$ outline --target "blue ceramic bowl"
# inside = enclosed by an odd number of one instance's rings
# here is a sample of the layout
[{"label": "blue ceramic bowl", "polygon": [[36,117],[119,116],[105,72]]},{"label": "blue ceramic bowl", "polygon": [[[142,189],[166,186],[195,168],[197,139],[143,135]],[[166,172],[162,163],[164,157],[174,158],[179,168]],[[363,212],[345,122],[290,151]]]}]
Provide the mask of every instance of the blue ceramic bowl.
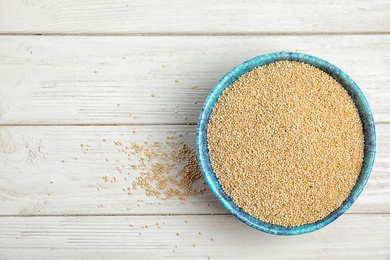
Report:
[{"label": "blue ceramic bowl", "polygon": [[[361,193],[368,180],[373,166],[376,149],[376,140],[374,120],[369,106],[363,94],[355,82],[346,74],[338,68],[324,60],[306,54],[293,52],[280,52],[262,55],[251,59],[239,65],[226,74],[214,87],[209,94],[204,104],[198,121],[196,141],[196,150],[201,171],[208,185],[212,192],[223,206],[232,214],[240,220],[253,228],[272,234],[281,235],[294,235],[308,233],[319,229],[327,225],[336,219],[341,215],[351,206]],[[287,60],[301,62],[309,64],[318,68],[329,74],[345,88],[355,103],[363,125],[364,139],[364,160],[360,174],[356,183],[348,198],[342,203],[340,207],[323,219],[311,224],[294,227],[287,227],[264,222],[246,213],[232,201],[230,197],[225,193],[217,179],[210,162],[207,140],[207,131],[209,118],[214,106],[222,92],[241,75],[250,71],[255,67],[266,65],[280,60]]]}]

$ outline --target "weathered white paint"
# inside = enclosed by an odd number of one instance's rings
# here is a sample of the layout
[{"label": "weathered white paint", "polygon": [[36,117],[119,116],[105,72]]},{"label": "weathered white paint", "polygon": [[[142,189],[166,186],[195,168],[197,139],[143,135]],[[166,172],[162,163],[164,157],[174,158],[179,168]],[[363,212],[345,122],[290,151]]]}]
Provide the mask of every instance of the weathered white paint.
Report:
[{"label": "weathered white paint", "polygon": [[[0,120],[0,259],[205,259],[209,256],[213,259],[390,259],[390,107],[388,103],[390,95],[390,2],[385,0],[337,1],[288,0],[266,1],[206,1],[186,2],[176,0],[160,1],[74,1],[21,0],[17,1],[0,1]],[[320,57],[340,67],[356,81],[370,102],[377,124],[377,159],[368,185],[351,209],[328,227],[310,234],[293,237],[272,236],[252,229],[230,216],[209,192],[189,199],[184,204],[175,198],[164,201],[147,197],[140,189],[129,195],[122,191],[140,171],[133,169],[127,179],[114,168],[123,163],[137,162],[137,157],[130,160],[113,144],[114,140],[142,142],[146,139],[164,141],[169,131],[176,131],[190,147],[194,147],[195,127],[185,125],[196,122],[203,101],[216,81],[233,67],[255,55],[282,50],[304,52]],[[104,183],[103,175],[118,176],[117,183]],[[89,153],[85,154],[80,143],[89,144]]]},{"label": "weathered white paint", "polygon": [[[144,141],[151,143],[156,140],[165,143],[167,136],[173,136],[170,132],[175,131],[177,136],[182,135],[178,140],[182,140],[192,148],[195,149],[195,126],[177,125],[146,125],[140,126],[0,126],[0,132],[11,137],[8,144],[4,147],[0,147],[0,163],[1,167],[0,198],[2,198],[0,214],[4,215],[89,214],[162,214],[166,213],[183,214],[196,214],[227,213],[225,209],[218,203],[208,190],[205,194],[190,198],[184,205],[176,198],[165,200],[147,197],[142,189],[134,191],[129,195],[121,189],[130,187],[135,177],[139,175],[140,168],[133,170],[128,164],[139,164],[139,156],[129,156],[119,150],[126,146],[131,147],[132,141],[144,146]],[[378,151],[375,166],[367,186],[360,197],[348,213],[390,213],[390,176],[388,172],[390,164],[390,124],[381,124],[377,126],[378,136]],[[116,176],[119,180],[114,183],[105,183],[103,179],[104,175],[109,175],[111,179]],[[116,146],[113,141],[121,141],[124,146]],[[80,144],[89,145],[88,152],[85,155],[86,147],[82,148]],[[124,170],[122,174],[117,171],[117,166]],[[104,207],[97,207],[103,203]],[[106,138],[106,142],[101,141]]]},{"label": "weathered white paint", "polygon": [[278,51],[298,51],[311,54],[327,60],[342,69],[358,83],[370,103],[377,122],[390,122],[390,107],[388,103],[390,87],[390,35],[378,35],[360,36],[330,36],[218,37],[201,36],[197,37],[87,37],[47,36],[42,37],[24,36],[0,36],[0,124],[110,124],[173,123],[177,124],[196,123],[203,102],[213,85],[232,68],[244,61],[260,54]]},{"label": "weathered white paint", "polygon": [[119,216],[59,217],[2,218],[0,222],[0,259],[6,259],[26,258],[31,259],[68,259],[72,258],[93,259],[205,259],[209,258],[214,259],[325,259],[390,259],[390,228],[390,214],[349,214],[341,217],[328,226],[313,233],[291,237],[274,236],[258,231],[247,226],[232,216],[221,215],[207,216]]},{"label": "weathered white paint", "polygon": [[0,32],[7,33],[70,33],[77,34],[81,33],[100,34],[123,33],[255,33],[317,33],[325,32],[329,33],[346,32],[389,32],[390,26],[390,4],[387,0],[339,1],[286,0],[266,1],[251,1],[239,2],[231,0],[225,1],[211,1],[203,0],[194,2],[177,0],[161,1],[156,0],[144,2],[120,0],[80,1],[20,0],[18,1],[1,1],[0,6]]}]

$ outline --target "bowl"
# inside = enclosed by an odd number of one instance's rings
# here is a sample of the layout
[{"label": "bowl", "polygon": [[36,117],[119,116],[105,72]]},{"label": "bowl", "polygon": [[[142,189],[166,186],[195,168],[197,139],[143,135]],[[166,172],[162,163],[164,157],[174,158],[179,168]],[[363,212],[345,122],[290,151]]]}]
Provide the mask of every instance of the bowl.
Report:
[{"label": "bowl", "polygon": [[[231,70],[222,78],[218,82],[210,92],[203,105],[198,122],[196,140],[196,149],[199,165],[204,178],[211,191],[218,200],[230,213],[249,226],[264,232],[277,235],[295,235],[307,233],[317,230],[331,223],[345,212],[356,200],[361,193],[367,182],[373,166],[376,149],[376,142],[375,127],[372,113],[365,97],[355,82],[345,73],[335,66],[324,60],[307,54],[295,52],[276,52],[258,56],[244,62]],[[282,60],[294,61],[306,63],[315,67],[327,73],[343,86],[353,100],[357,108],[362,123],[364,136],[364,154],[362,167],[356,183],[350,194],[337,209],[324,218],[314,223],[291,227],[282,226],[264,222],[248,214],[235,204],[222,188],[212,168],[209,156],[207,137],[207,132],[209,117],[219,97],[226,88],[240,76],[256,67],[265,65]]]}]

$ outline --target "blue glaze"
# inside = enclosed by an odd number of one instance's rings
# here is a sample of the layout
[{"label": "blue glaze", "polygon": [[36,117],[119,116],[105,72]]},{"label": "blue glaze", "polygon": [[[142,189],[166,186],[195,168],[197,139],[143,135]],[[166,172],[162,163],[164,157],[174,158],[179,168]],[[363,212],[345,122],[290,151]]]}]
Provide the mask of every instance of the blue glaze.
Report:
[{"label": "blue glaze", "polygon": [[[206,182],[212,192],[222,205],[233,215],[246,224],[254,228],[271,234],[282,235],[296,235],[311,232],[319,229],[329,224],[343,214],[355,201],[362,191],[368,180],[373,166],[376,150],[376,140],[375,127],[372,113],[365,97],[355,82],[346,74],[338,68],[324,60],[306,54],[294,52],[276,52],[255,57],[239,65],[226,74],[213,88],[206,99],[200,114],[197,128],[196,145],[196,149],[199,165]],[[314,223],[295,227],[287,227],[264,222],[246,213],[234,203],[221,187],[212,169],[208,153],[207,136],[207,130],[209,118],[213,108],[219,97],[224,90],[241,75],[250,71],[255,67],[266,65],[280,60],[288,60],[302,62],[312,65],[324,71],[330,75],[342,85],[347,91],[353,100],[358,110],[362,122],[364,135],[364,159],[361,171],[356,184],[347,199],[343,202],[341,206],[325,218]]]}]

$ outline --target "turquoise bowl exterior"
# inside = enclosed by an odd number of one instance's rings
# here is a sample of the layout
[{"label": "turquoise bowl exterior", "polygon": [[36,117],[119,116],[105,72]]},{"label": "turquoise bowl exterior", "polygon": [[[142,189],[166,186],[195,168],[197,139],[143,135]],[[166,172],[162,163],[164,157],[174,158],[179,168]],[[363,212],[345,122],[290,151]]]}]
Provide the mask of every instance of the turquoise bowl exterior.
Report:
[{"label": "turquoise bowl exterior", "polygon": [[[365,97],[355,82],[345,73],[335,66],[322,59],[306,54],[294,52],[276,52],[258,56],[244,62],[231,70],[222,78],[218,82],[211,91],[205,101],[198,120],[196,140],[196,149],[199,165],[205,180],[213,194],[226,209],[233,215],[246,224],[254,228],[271,234],[280,235],[297,235],[312,232],[321,228],[331,223],[345,212],[356,200],[361,193],[367,182],[373,166],[376,150],[376,140],[375,127],[372,113]],[[316,67],[329,74],[345,88],[355,103],[357,108],[363,125],[364,139],[364,159],[361,171],[355,186],[346,200],[334,211],[326,217],[314,223],[293,227],[287,227],[264,222],[248,214],[235,204],[222,188],[211,166],[208,149],[207,138],[207,131],[209,118],[214,106],[222,92],[233,82],[240,76],[256,67],[265,65],[282,60],[296,61],[306,63]]]}]

